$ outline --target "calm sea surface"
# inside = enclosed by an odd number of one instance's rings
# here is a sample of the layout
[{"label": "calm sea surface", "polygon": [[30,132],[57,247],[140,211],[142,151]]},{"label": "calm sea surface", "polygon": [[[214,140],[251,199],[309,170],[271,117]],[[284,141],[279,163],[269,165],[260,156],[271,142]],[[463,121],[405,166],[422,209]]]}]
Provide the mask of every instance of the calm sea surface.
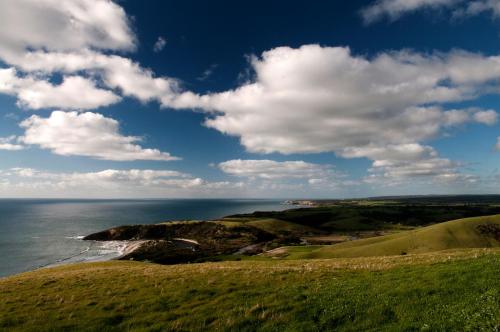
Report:
[{"label": "calm sea surface", "polygon": [[155,223],[170,220],[182,220],[186,219],[209,220],[232,214],[259,211],[283,210],[290,207],[280,203],[283,201],[263,200],[20,200],[0,199],[0,277],[59,263],[104,260],[117,256],[123,243],[102,243],[82,241],[80,237],[118,225]]}]

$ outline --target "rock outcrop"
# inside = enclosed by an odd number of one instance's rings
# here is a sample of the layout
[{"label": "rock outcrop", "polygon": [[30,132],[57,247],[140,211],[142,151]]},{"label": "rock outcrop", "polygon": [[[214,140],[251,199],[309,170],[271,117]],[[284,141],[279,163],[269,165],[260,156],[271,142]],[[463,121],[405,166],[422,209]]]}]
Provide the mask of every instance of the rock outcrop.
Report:
[{"label": "rock outcrop", "polygon": [[276,239],[275,235],[248,225],[229,227],[212,222],[183,222],[179,223],[170,223],[147,225],[120,226],[86,236],[83,240],[104,241],[142,241],[134,245],[134,249],[124,254],[120,259],[146,260],[164,264],[171,264],[201,261],[218,256],[236,253],[242,248],[264,243]]}]

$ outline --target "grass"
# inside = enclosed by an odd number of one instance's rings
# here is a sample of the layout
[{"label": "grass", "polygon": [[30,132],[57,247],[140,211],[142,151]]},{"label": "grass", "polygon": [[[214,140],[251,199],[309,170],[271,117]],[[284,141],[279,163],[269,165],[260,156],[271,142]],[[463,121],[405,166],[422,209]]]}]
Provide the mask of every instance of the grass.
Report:
[{"label": "grass", "polygon": [[451,221],[409,231],[401,232],[389,235],[346,242],[334,245],[294,247],[279,248],[277,257],[289,259],[307,259],[351,257],[362,257],[396,255],[403,255],[415,253],[423,253],[451,249],[500,247],[500,241],[490,234],[481,234],[477,227],[481,225],[496,225],[500,228],[500,215],[494,216],[469,218]]},{"label": "grass", "polygon": [[407,227],[426,226],[451,220],[472,217],[500,214],[499,206],[485,205],[452,205],[448,204],[438,205],[414,205],[400,204],[396,205],[378,204],[362,204],[359,203],[298,209],[294,209],[276,212],[255,212],[250,214],[236,215],[222,219],[222,221],[229,221],[228,225],[235,222],[245,223],[257,219],[278,220],[298,225],[307,226],[311,230],[330,233],[341,232],[350,232],[395,229],[399,229]]},{"label": "grass", "polygon": [[312,227],[288,221],[272,218],[225,218],[214,222],[228,227],[236,227],[244,225],[252,226],[275,235],[290,235],[299,236],[309,234],[321,234],[321,230],[316,229]]},{"label": "grass", "polygon": [[134,262],[111,262],[73,265],[30,272],[0,280],[0,330],[25,331],[66,331],[73,330],[96,331],[185,331],[189,330],[270,331],[364,331],[368,330],[413,331],[429,330],[494,331],[500,329],[500,251],[493,249],[471,249],[427,254],[387,257],[319,260],[226,262],[167,266]]},{"label": "grass", "polygon": [[317,233],[317,230],[311,227],[281,220],[275,219],[257,219],[259,220],[249,221],[247,224],[268,232],[274,234],[286,234],[301,235],[309,233]]},{"label": "grass", "polygon": [[[329,235],[370,230],[400,230],[395,234],[343,243],[331,246],[301,246],[277,248],[272,255],[248,256],[229,255],[217,257],[222,262],[165,266],[147,263],[124,261],[71,265],[34,271],[0,280],[0,331],[278,331],[500,331],[500,247],[495,231],[500,224],[500,215],[457,220],[406,231],[401,230],[471,215],[478,216],[500,209],[489,206],[386,206],[375,203],[364,206],[333,206],[234,216],[215,221],[229,227],[252,226],[279,236]],[[485,234],[478,229],[478,225],[494,225],[492,233]]]}]

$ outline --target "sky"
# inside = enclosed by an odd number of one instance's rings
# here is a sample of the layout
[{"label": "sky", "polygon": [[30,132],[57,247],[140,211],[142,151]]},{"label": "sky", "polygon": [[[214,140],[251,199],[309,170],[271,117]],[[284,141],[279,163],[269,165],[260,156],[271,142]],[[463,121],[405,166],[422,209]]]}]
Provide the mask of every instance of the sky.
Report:
[{"label": "sky", "polygon": [[212,1],[52,0],[0,0],[0,198],[344,198],[393,195],[451,194],[500,194],[500,127],[498,120],[500,85],[500,0],[469,0],[263,1],[241,2],[216,0]]}]

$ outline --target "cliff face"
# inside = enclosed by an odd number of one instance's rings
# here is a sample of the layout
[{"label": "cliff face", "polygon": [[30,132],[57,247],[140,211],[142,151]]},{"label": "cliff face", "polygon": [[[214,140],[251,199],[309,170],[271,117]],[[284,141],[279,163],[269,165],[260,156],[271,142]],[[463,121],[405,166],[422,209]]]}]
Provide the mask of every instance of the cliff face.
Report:
[{"label": "cliff face", "polygon": [[214,256],[232,254],[247,246],[262,244],[277,239],[275,235],[251,226],[245,226],[229,227],[211,222],[187,222],[183,223],[123,226],[113,228],[87,236],[83,240],[106,241],[142,241],[134,249],[124,255],[120,259],[146,260],[159,263],[168,264],[182,263],[202,260]]}]

